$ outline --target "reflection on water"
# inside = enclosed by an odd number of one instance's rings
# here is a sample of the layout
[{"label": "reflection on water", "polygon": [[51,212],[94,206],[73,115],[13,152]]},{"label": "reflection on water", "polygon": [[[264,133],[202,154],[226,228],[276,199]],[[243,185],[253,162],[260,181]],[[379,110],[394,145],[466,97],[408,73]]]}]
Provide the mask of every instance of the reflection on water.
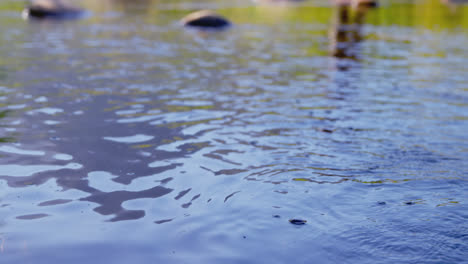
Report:
[{"label": "reflection on water", "polygon": [[[371,7],[365,6],[359,6],[355,8],[348,5],[339,5],[336,9],[335,20],[330,35],[331,51],[332,55],[338,58],[342,59],[359,60],[359,43],[363,40],[362,29],[366,14]],[[345,65],[337,67],[341,70],[346,70],[348,67]]]},{"label": "reflection on water", "polygon": [[[138,1],[135,6],[123,1],[82,2],[94,15],[79,21],[29,23],[16,16],[16,7],[0,7],[0,24],[9,25],[0,36],[0,41],[13,44],[0,46],[0,202],[0,257],[8,263],[90,262],[135,263],[161,262],[252,263],[316,262],[321,263],[461,263],[467,258],[467,149],[467,78],[463,67],[468,56],[465,9],[450,18],[441,4],[430,16],[435,22],[424,22],[427,16],[407,12],[436,4],[389,4],[378,9],[335,7],[306,1],[298,5],[257,5],[248,1],[209,1],[194,3],[187,1]],[[215,9],[236,23],[230,30],[215,33],[183,30],[176,21],[198,5]],[[306,219],[308,224],[299,227],[289,224],[291,218]],[[399,10],[407,17],[386,22]]]}]

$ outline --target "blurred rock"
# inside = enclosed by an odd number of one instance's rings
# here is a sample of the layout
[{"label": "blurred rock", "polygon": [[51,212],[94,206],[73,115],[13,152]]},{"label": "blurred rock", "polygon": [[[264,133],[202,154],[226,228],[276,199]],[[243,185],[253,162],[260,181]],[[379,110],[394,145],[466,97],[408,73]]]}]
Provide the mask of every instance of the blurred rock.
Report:
[{"label": "blurred rock", "polygon": [[297,225],[305,225],[307,222],[307,220],[297,219],[291,219],[288,221],[292,224]]},{"label": "blurred rock", "polygon": [[76,18],[80,16],[84,13],[84,10],[72,5],[68,2],[61,0],[31,0],[29,5],[24,9],[22,14],[24,19],[32,18],[36,18],[41,19],[46,18],[61,19],[72,18]]},{"label": "blurred rock", "polygon": [[352,3],[353,6],[359,8],[366,7],[375,8],[373,7],[378,7],[378,1],[376,0],[353,0]]},{"label": "blurred rock", "polygon": [[354,8],[361,8],[365,7],[370,8],[377,7],[378,5],[378,1],[376,0],[334,0],[334,3],[339,6],[351,6]]},{"label": "blurred rock", "polygon": [[181,22],[182,22],[184,26],[188,26],[204,28],[218,28],[218,29],[227,27],[231,25],[230,21],[212,11],[208,10],[202,10],[190,14],[183,18]]}]

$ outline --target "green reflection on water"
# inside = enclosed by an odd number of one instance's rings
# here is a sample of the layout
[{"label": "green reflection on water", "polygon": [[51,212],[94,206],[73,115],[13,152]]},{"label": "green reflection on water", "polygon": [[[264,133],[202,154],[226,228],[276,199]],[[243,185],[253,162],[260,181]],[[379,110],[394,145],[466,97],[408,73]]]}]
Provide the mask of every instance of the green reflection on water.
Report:
[{"label": "green reflection on water", "polygon": [[9,11],[18,10],[22,10],[23,6],[24,8],[24,3],[19,1],[1,1],[0,4],[0,10],[5,10]]},{"label": "green reflection on water", "polygon": [[7,76],[7,71],[5,67],[1,67],[0,65],[0,80],[6,80]]},{"label": "green reflection on water", "polygon": [[[0,143],[7,143],[16,142],[16,139],[12,137],[6,137],[2,136],[4,137],[0,137]],[[0,111],[0,120],[5,118],[8,117],[11,112],[12,111],[6,110],[2,111]],[[1,97],[1,92],[0,95]]]},{"label": "green reflection on water", "polygon": [[449,29],[464,28],[468,28],[468,5],[451,6],[444,4],[437,0],[427,0],[416,3],[394,3],[390,2],[388,6],[384,6],[369,14],[367,22],[371,24],[387,26],[391,26],[420,27],[435,30]]},{"label": "green reflection on water", "polygon": [[[451,5],[445,4],[438,0],[427,0],[415,2],[387,1],[381,3],[381,6],[369,14],[366,22],[370,24],[389,26],[421,27],[435,30],[442,29],[468,28],[468,5]],[[237,5],[226,5],[229,1],[218,0],[202,1],[229,18],[237,24],[252,24],[309,23],[329,24],[333,9],[330,1],[306,1],[299,5],[256,5],[250,1],[241,2]],[[134,1],[112,0],[102,1],[84,0],[84,6],[93,10],[104,11],[110,7],[117,10],[131,14],[143,15],[147,17],[146,23],[167,24],[169,16],[173,22],[195,9],[206,5],[196,5],[197,1],[176,1],[144,0]]]},{"label": "green reflection on water", "polygon": [[[160,24],[167,24],[176,21],[194,9],[205,6],[212,7],[222,14],[228,17],[237,24],[314,23],[329,24],[333,9],[329,1],[306,1],[299,5],[256,5],[250,1],[241,1],[236,5],[227,5],[230,1],[220,0],[203,1],[203,5],[196,5],[201,1],[185,1],[139,0],[135,1],[113,0],[96,1],[92,0],[83,0],[82,6],[94,12],[90,20],[99,20],[101,13],[111,10],[116,10],[130,14],[147,16],[146,22]],[[387,1],[368,15],[366,22],[370,24],[388,26],[393,25],[409,27],[421,27],[435,30],[464,28],[468,28],[468,5],[453,5],[445,4],[438,0],[427,0],[415,2]],[[26,3],[19,1],[0,1],[0,11],[16,12],[20,13]],[[2,24],[19,22],[12,17],[1,17]]]}]

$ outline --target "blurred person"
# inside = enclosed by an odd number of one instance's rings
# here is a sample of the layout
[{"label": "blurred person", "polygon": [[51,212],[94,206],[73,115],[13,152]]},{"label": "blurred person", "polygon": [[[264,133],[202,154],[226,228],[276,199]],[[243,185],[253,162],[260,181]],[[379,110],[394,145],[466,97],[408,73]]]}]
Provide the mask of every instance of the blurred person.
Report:
[{"label": "blurred person", "polygon": [[[330,51],[331,55],[339,59],[349,59],[355,61],[359,60],[359,46],[363,39],[362,30],[366,15],[369,9],[373,7],[372,5],[361,5],[339,4],[337,7],[333,25],[330,31],[329,37],[330,41]],[[338,68],[340,70],[347,70],[349,67],[349,63],[339,63]]]}]

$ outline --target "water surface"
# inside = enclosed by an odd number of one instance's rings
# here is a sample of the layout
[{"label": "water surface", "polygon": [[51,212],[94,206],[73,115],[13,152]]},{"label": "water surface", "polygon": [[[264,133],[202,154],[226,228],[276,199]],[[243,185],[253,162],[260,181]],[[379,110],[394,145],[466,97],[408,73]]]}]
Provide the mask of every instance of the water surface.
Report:
[{"label": "water surface", "polygon": [[[391,263],[465,263],[468,256],[468,162],[468,79],[466,63],[468,56],[468,6],[448,6],[435,1],[407,2],[390,0],[377,9],[358,12],[336,8],[326,2],[308,1],[295,5],[257,5],[248,1],[135,1],[84,1],[83,5],[90,11],[84,19],[71,21],[23,21],[19,15],[23,2],[7,0],[0,3],[0,254],[1,263]],[[205,32],[183,29],[177,21],[192,10],[212,8],[231,19],[236,26],[221,32]],[[308,220],[305,226],[292,226],[287,220],[295,218]]]}]

